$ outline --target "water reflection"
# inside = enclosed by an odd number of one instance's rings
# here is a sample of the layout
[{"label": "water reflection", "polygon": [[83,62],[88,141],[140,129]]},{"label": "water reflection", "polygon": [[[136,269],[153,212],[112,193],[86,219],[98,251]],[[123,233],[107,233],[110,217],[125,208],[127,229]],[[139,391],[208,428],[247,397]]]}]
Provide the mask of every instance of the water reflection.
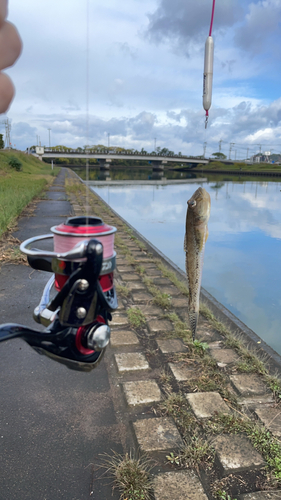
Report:
[{"label": "water reflection", "polygon": [[[209,181],[203,184],[211,196],[212,206],[209,224],[209,237],[206,247],[202,284],[206,289],[277,351],[281,354],[281,338],[279,334],[281,327],[281,293],[280,289],[281,277],[281,201],[280,182],[234,181],[221,179],[216,181]],[[95,191],[113,207],[117,212],[182,269],[184,269],[184,257],[183,246],[186,210],[186,203],[199,184],[190,184],[160,186],[94,187]]]}]

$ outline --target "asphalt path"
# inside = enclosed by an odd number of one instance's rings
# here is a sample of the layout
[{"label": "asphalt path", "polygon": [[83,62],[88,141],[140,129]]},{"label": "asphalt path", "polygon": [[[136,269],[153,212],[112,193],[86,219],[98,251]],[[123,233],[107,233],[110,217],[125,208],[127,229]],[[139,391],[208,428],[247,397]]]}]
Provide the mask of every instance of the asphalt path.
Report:
[{"label": "asphalt path", "polygon": [[[0,500],[117,500],[119,496],[116,491],[112,493],[111,480],[104,476],[104,470],[99,467],[101,460],[100,454],[107,453],[111,454],[111,449],[121,454],[124,449],[124,437],[116,408],[116,389],[110,380],[107,369],[110,364],[110,357],[108,353],[97,368],[90,373],[82,373],[70,370],[66,367],[38,354],[21,339],[0,343]],[[0,299],[1,323],[12,322],[24,324],[36,329],[36,324],[32,318],[33,309],[38,303],[44,286],[49,276],[48,273],[36,271],[25,265],[4,264],[0,271]],[[17,231],[13,234],[21,240],[37,235],[50,232],[50,227],[65,221],[66,216],[71,215],[71,206],[64,195],[64,169],[62,169],[48,193],[47,198],[39,202],[33,214],[24,216],[19,221]]]}]

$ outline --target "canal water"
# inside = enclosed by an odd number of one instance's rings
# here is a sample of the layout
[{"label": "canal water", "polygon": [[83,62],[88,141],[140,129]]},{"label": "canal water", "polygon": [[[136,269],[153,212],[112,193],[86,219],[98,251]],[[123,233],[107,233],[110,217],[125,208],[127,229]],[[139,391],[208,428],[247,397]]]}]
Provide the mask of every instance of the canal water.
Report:
[{"label": "canal water", "polygon": [[[210,193],[212,203],[209,224],[209,237],[206,245],[202,283],[203,287],[255,332],[276,351],[281,355],[281,180],[252,179],[246,180],[228,176],[209,176],[203,175],[207,179],[203,182],[163,185],[146,185],[145,181],[152,174],[142,171],[143,184],[124,186],[108,185],[92,187],[110,206],[164,254],[182,269],[185,269],[185,256],[183,247],[187,201],[200,184]],[[183,178],[182,174],[173,172],[172,177]],[[128,169],[123,178],[129,179],[131,174]],[[114,175],[120,179],[120,172],[116,171]],[[114,176],[113,168],[109,175]]]}]

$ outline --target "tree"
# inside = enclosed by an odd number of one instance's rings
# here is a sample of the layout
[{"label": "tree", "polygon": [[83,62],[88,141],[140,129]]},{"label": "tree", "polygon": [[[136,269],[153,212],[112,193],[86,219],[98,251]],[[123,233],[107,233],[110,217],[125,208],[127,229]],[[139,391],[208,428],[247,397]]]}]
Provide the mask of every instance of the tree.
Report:
[{"label": "tree", "polygon": [[226,159],[227,157],[227,156],[220,152],[215,152],[217,153],[213,153],[212,156],[213,156],[217,159]]},{"label": "tree", "polygon": [[0,134],[0,149],[4,149],[5,145],[3,139],[3,134]]}]

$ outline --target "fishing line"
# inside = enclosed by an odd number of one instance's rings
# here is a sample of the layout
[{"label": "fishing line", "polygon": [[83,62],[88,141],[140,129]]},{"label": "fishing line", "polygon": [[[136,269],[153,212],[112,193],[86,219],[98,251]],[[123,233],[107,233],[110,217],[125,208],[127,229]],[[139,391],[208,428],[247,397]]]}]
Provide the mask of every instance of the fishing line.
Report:
[{"label": "fishing line", "polygon": [[215,0],[213,0],[212,10],[211,19],[210,25],[209,36],[212,36],[213,21],[214,19],[215,3]]},{"label": "fishing line", "polygon": [[[89,55],[90,51],[89,44],[89,0],[86,0],[86,58],[86,143],[87,141],[86,148],[86,156],[87,154],[87,146],[89,146]],[[88,224],[89,210],[89,159],[87,156],[86,161],[86,224]]]}]

